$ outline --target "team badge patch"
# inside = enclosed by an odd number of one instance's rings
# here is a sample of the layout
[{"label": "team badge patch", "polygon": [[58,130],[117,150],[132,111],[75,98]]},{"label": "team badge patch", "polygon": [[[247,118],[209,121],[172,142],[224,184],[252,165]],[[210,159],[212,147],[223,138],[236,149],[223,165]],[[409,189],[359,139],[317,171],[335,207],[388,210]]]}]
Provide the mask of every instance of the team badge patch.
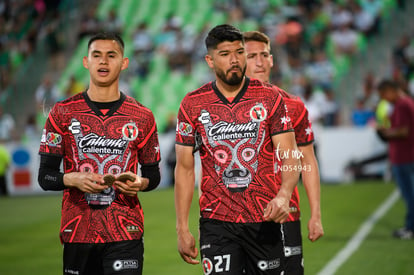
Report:
[{"label": "team badge patch", "polygon": [[135,123],[130,122],[132,123],[128,123],[123,126],[122,131],[123,136],[128,140],[131,141],[135,140],[138,136],[139,131]]},{"label": "team badge patch", "polygon": [[256,105],[250,109],[250,116],[252,120],[256,122],[260,122],[266,119],[267,115],[267,112],[263,105],[261,103]]},{"label": "team badge patch", "polygon": [[62,141],[62,139],[61,135],[56,133],[48,132],[46,138],[46,143],[50,146],[55,146],[59,145]]},{"label": "team badge patch", "polygon": [[211,273],[213,270],[213,264],[211,260],[207,258],[203,258],[202,261],[202,266],[204,274],[207,275],[211,274]]},{"label": "team badge patch", "polygon": [[191,125],[189,123],[181,122],[178,127],[178,128],[180,135],[185,136],[189,136],[191,133],[193,129]]}]

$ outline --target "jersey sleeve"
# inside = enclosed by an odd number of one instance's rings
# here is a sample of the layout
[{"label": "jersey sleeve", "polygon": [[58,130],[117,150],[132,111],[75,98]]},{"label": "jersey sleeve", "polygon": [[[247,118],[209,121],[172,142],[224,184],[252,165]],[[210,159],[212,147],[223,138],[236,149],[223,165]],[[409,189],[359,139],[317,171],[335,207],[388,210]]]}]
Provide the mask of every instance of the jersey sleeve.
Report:
[{"label": "jersey sleeve", "polygon": [[160,162],[160,147],[158,138],[158,134],[157,127],[154,116],[149,109],[146,117],[145,122],[142,129],[141,128],[142,134],[142,138],[138,146],[138,157],[140,165],[149,165],[154,164]]},{"label": "jersey sleeve", "polygon": [[297,116],[296,121],[293,122],[293,125],[295,133],[296,142],[298,146],[304,146],[310,144],[314,141],[314,135],[312,130],[312,126],[310,121],[308,111],[304,104],[301,100],[297,99],[295,102],[297,105]]},{"label": "jersey sleeve", "polygon": [[191,114],[188,112],[192,110],[191,109],[186,107],[187,103],[186,98],[184,98],[184,99],[180,106],[177,117],[176,140],[176,144],[178,144],[188,146],[195,146],[196,142],[195,137],[196,136],[194,123],[191,120]]},{"label": "jersey sleeve", "polygon": [[269,116],[270,122],[270,131],[271,135],[275,135],[280,134],[286,132],[293,131],[293,130],[290,117],[287,114],[287,108],[285,103],[282,97],[279,93],[275,92],[274,95],[274,104]]},{"label": "jersey sleeve", "polygon": [[49,113],[49,114],[42,132],[40,145],[39,154],[49,154],[61,156],[64,154],[64,147],[63,142],[64,142],[62,129],[58,126],[61,120],[59,113],[59,106],[56,104]]}]

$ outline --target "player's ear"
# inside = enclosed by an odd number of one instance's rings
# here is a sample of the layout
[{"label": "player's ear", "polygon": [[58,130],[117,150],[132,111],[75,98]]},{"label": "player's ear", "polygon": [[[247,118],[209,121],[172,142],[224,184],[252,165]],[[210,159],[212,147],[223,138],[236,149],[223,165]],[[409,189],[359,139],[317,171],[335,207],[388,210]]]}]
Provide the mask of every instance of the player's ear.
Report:
[{"label": "player's ear", "polygon": [[272,68],[274,64],[273,55],[270,55],[270,67]]},{"label": "player's ear", "polygon": [[205,57],[205,60],[210,68],[213,69],[214,67],[213,59],[211,55],[207,54]]},{"label": "player's ear", "polygon": [[87,70],[88,68],[88,58],[89,57],[85,56],[83,58],[83,65]]},{"label": "player's ear", "polygon": [[125,57],[124,57],[122,62],[122,66],[121,69],[123,70],[128,68],[129,64],[129,58]]}]

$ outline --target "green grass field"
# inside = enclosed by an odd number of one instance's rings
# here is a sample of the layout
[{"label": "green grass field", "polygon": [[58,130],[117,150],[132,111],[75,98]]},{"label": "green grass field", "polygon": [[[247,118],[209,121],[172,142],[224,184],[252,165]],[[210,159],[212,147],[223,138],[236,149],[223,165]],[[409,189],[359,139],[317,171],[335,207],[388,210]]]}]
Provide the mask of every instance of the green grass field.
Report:
[{"label": "green grass field", "polygon": [[[0,222],[0,275],[25,274],[61,274],[62,248],[58,238],[61,196],[57,195],[24,197],[0,198],[1,217]],[[313,244],[307,240],[306,222],[309,215],[304,189],[300,187],[302,198],[302,221],[304,240],[305,274],[317,274],[332,257],[342,248],[359,227],[394,190],[394,184],[378,182],[362,182],[348,185],[322,185],[322,210],[325,236]],[[201,267],[188,265],[182,261],[176,250],[175,215],[173,193],[173,189],[165,189],[139,194],[145,213],[145,251],[144,274],[151,275],[165,274],[182,275],[202,274]],[[340,269],[336,274],[413,274],[412,266],[414,251],[414,241],[404,241],[396,240],[391,237],[392,230],[402,225],[404,213],[403,203],[400,199],[377,224],[359,249]],[[190,222],[193,234],[198,235],[197,221],[198,209],[197,203],[194,199]]]}]

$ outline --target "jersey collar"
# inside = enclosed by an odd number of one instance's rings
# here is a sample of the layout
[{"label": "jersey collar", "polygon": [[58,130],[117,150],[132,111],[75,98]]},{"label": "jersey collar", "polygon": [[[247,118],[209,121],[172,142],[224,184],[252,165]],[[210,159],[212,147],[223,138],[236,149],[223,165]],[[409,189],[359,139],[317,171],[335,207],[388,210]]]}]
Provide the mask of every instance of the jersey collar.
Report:
[{"label": "jersey collar", "polygon": [[87,94],[86,90],[85,92],[82,93],[82,94],[87,104],[92,110],[93,112],[99,116],[110,116],[114,114],[119,108],[125,100],[126,98],[125,93],[124,95],[121,91],[120,94],[120,99],[114,102],[108,103],[109,106],[108,107],[109,111],[104,115],[100,110],[100,109],[97,105],[97,103],[91,100]]},{"label": "jersey collar", "polygon": [[220,92],[216,84],[216,80],[212,82],[212,87],[217,96],[218,96],[223,103],[228,104],[235,104],[240,101],[240,100],[246,92],[250,82],[250,77],[249,79],[246,75],[245,80],[245,82],[242,88],[238,94],[236,96],[232,102],[229,102],[227,98]]}]

